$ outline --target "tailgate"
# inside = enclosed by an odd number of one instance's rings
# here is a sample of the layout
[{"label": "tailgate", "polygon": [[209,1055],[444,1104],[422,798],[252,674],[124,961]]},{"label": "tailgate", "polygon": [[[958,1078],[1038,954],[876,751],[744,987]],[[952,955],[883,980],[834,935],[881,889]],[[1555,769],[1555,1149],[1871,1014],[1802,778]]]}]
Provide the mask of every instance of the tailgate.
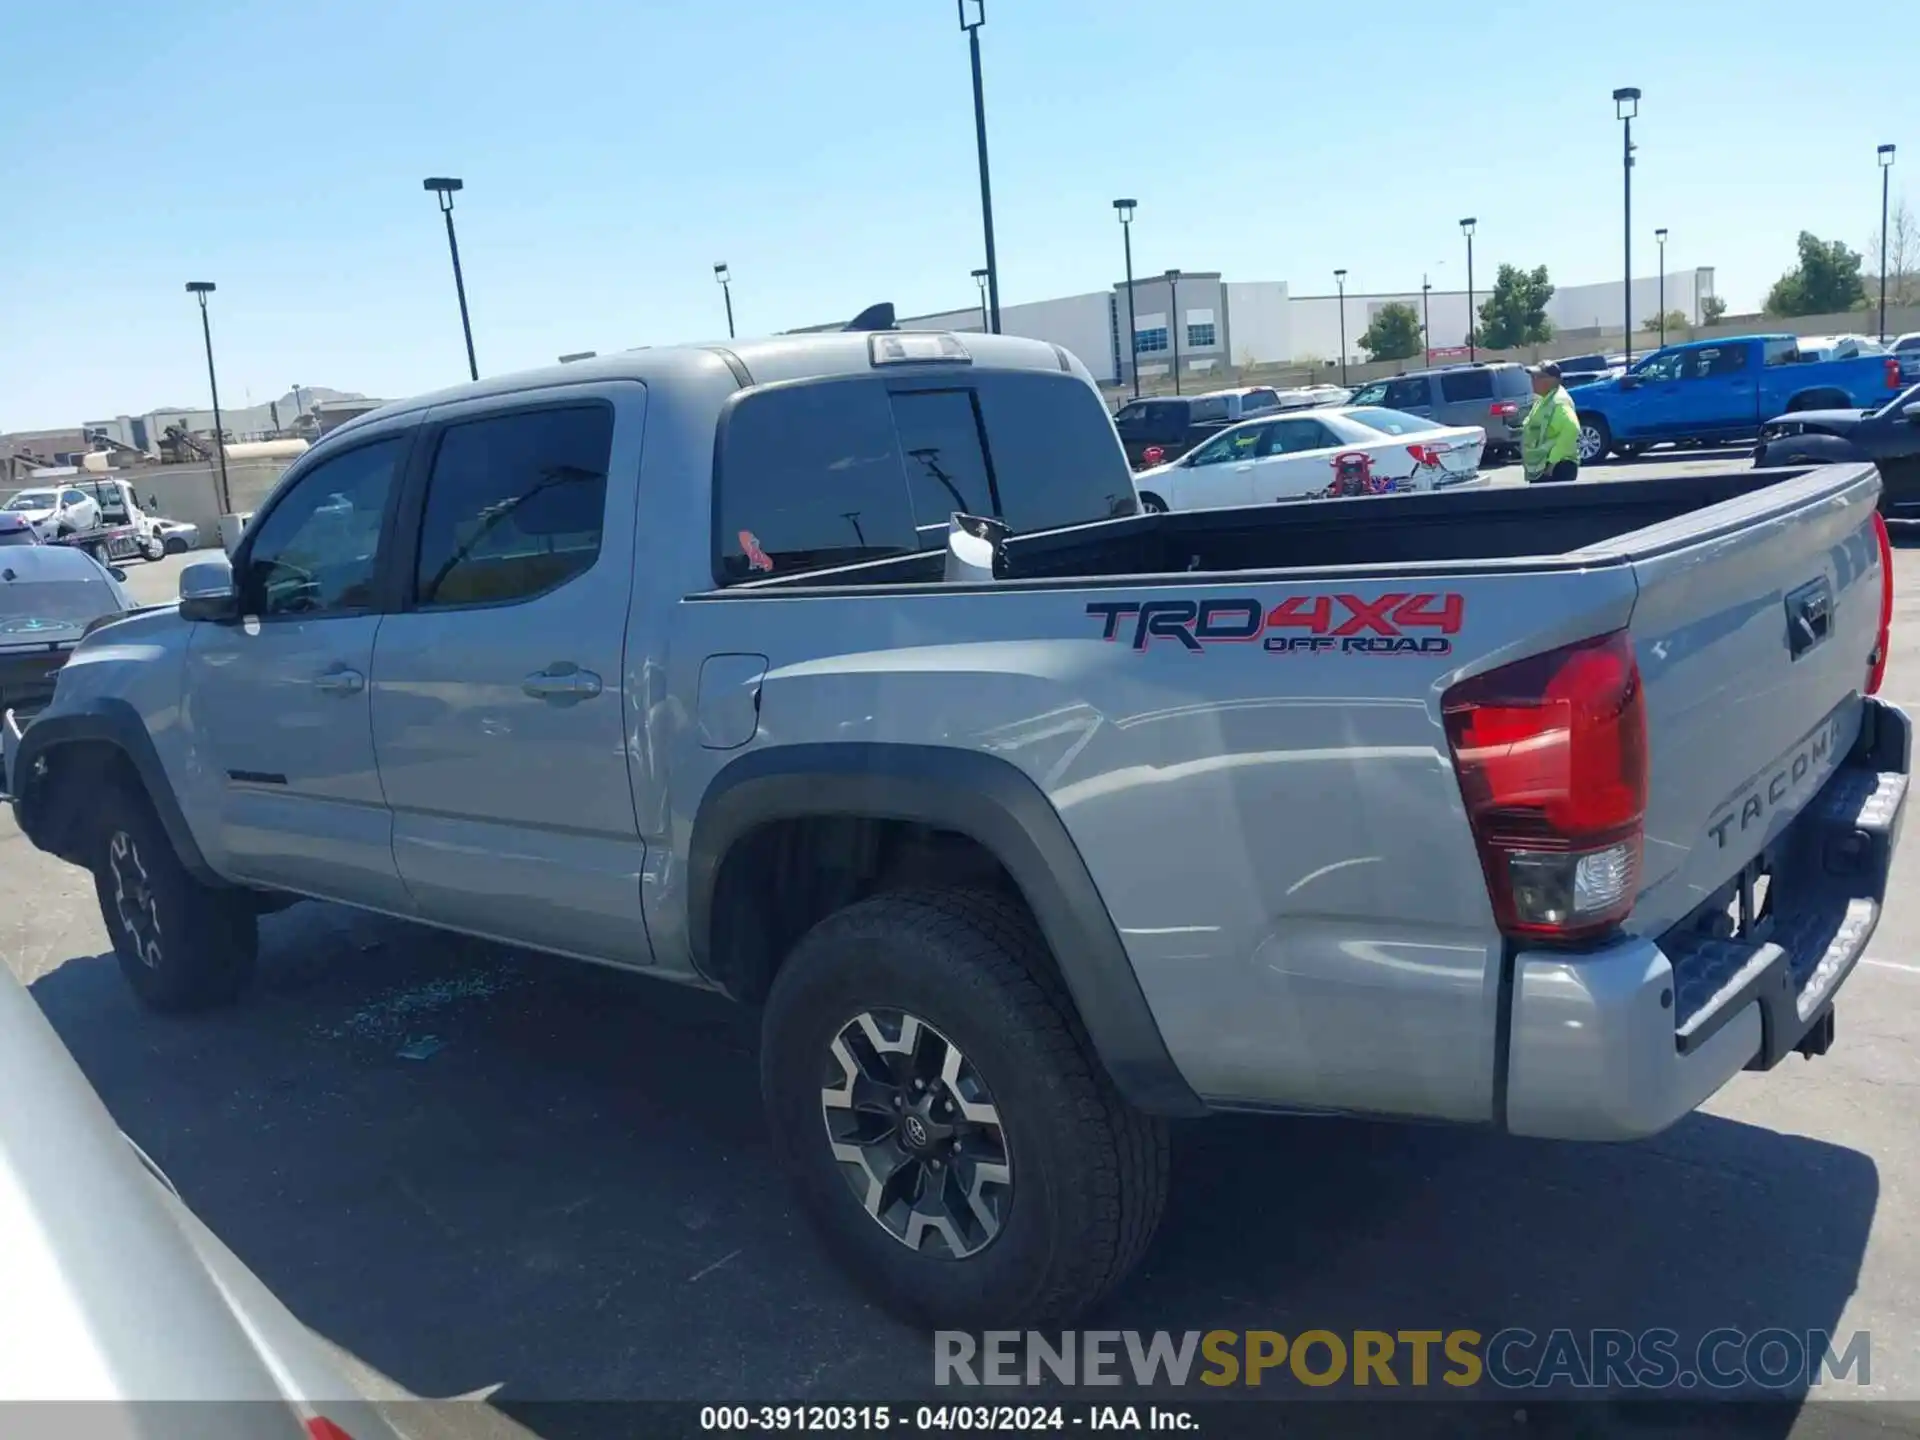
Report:
[{"label": "tailgate", "polygon": [[1776,841],[1843,763],[1860,733],[1863,690],[1880,620],[1880,557],[1872,522],[1879,483],[1871,466],[1825,467],[1596,547],[1630,553],[1639,590],[1629,628],[1645,687],[1650,773],[1642,890],[1628,929],[1654,937],[1721,895]]}]

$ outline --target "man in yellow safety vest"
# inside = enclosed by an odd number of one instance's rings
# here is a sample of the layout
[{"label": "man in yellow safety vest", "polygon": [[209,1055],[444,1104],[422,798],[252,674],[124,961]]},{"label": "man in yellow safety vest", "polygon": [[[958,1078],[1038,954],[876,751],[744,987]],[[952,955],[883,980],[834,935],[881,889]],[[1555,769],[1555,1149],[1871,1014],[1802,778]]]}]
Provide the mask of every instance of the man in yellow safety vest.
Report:
[{"label": "man in yellow safety vest", "polygon": [[1561,482],[1576,480],[1578,473],[1579,422],[1571,399],[1561,383],[1559,366],[1548,360],[1530,368],[1534,402],[1523,423],[1522,453],[1524,477],[1528,483]]}]

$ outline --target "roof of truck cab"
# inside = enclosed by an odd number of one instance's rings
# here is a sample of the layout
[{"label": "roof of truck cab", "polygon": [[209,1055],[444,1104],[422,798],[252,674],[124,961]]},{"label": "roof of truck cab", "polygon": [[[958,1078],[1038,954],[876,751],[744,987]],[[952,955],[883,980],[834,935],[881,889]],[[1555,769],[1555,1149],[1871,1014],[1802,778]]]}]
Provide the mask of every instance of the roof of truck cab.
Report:
[{"label": "roof of truck cab", "polygon": [[980,368],[1076,373],[1077,362],[1062,348],[1049,342],[972,332],[924,332],[899,330],[868,332],[820,332],[747,340],[642,348],[483,379],[393,402],[357,417],[329,433],[327,440],[364,429],[395,415],[473,399],[503,397],[544,388],[614,380],[632,380],[655,384],[707,378],[731,368],[741,388],[775,382],[872,373],[870,339],[877,334],[949,333],[959,340],[972,360],[966,366],[947,361],[896,364],[884,368],[909,374],[953,373]]}]

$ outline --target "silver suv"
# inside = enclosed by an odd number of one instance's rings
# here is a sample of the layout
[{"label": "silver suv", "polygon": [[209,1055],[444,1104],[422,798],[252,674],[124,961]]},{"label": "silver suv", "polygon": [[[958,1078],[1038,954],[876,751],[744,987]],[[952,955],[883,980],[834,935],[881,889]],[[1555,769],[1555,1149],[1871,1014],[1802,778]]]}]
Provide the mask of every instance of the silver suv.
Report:
[{"label": "silver suv", "polygon": [[1426,417],[1447,425],[1478,425],[1486,431],[1487,443],[1484,460],[1487,464],[1520,456],[1522,427],[1531,402],[1531,386],[1525,367],[1513,362],[1463,365],[1408,373],[1363,384],[1349,402],[1357,406],[1380,406]]}]

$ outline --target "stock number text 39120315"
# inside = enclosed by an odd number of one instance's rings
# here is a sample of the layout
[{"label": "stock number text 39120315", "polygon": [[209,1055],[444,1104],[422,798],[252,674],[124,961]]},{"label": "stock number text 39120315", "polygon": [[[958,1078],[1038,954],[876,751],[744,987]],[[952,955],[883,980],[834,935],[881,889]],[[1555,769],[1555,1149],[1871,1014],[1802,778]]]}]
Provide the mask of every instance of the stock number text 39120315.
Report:
[{"label": "stock number text 39120315", "polygon": [[1147,650],[1156,640],[1198,653],[1215,645],[1255,643],[1270,654],[1407,655],[1447,656],[1464,622],[1464,597],[1457,593],[1388,592],[1371,596],[1343,593],[1293,595],[1269,607],[1249,597],[1211,597],[1194,600],[1161,599],[1088,603],[1085,612],[1103,622],[1103,640],[1128,643],[1132,650]]}]

